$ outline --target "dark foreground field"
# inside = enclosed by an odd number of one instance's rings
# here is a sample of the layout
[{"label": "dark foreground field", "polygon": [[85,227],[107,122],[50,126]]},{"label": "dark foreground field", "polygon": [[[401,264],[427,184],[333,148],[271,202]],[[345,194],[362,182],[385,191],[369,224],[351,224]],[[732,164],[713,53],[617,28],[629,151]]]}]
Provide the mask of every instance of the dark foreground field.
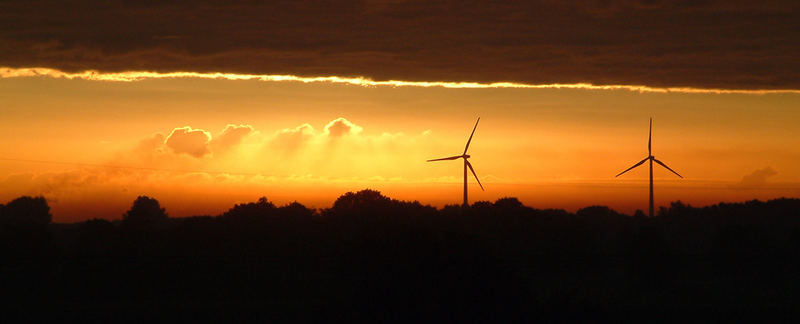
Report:
[{"label": "dark foreground field", "polygon": [[451,206],[441,209],[387,198],[372,190],[342,195],[332,208],[314,212],[297,203],[278,207],[265,200],[236,206],[217,217],[169,218],[154,199],[139,197],[120,222],[96,220],[73,224],[53,224],[45,199],[24,197],[0,206],[0,290],[4,295],[3,319],[119,321],[264,321],[347,322],[355,320],[382,321],[671,322],[794,321],[800,300],[800,199],[784,199],[696,208],[677,203],[660,210],[656,218],[622,215],[604,207],[587,207],[574,214],[558,210],[539,210],[523,206],[514,198],[475,203],[469,208]]}]

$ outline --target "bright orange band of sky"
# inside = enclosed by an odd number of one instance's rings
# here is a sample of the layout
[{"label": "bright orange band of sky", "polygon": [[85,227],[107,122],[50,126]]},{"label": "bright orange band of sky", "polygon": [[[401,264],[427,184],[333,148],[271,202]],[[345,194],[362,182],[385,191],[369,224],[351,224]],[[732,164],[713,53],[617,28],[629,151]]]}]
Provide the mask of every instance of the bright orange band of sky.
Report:
[{"label": "bright orange band of sky", "polygon": [[119,218],[138,194],[157,197],[172,216],[217,214],[235,204],[265,196],[279,204],[296,200],[311,207],[326,208],[345,191],[374,188],[394,198],[441,205],[461,203],[462,164],[457,161],[426,163],[428,159],[460,154],[477,116],[482,118],[470,147],[471,161],[486,190],[470,179],[470,200],[491,200],[514,195],[532,207],[575,209],[590,205],[606,205],[627,213],[647,207],[647,170],[645,165],[617,179],[613,176],[647,156],[648,118],[653,117],[653,154],[685,177],[681,180],[662,168],[655,169],[657,206],[678,200],[696,205],[800,195],[800,149],[798,131],[800,94],[798,90],[747,90],[660,88],[619,85],[543,85],[384,81],[373,81],[362,78],[271,76],[181,72],[172,73],[132,72],[108,74],[89,72],[71,74],[44,68],[17,69],[0,68],[0,109],[3,117],[0,121],[0,201],[5,202],[21,195],[43,195],[49,199],[56,221],[75,221],[94,217]]}]

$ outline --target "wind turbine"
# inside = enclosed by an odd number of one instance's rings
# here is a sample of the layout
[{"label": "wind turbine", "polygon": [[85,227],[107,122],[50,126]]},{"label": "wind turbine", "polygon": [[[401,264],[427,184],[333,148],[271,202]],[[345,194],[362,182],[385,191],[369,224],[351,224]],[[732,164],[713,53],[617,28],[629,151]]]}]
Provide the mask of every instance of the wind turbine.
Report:
[{"label": "wind turbine", "polygon": [[649,194],[649,216],[653,218],[654,211],[653,188],[653,163],[654,161],[681,178],[683,178],[682,176],[670,168],[665,164],[657,159],[652,155],[652,118],[650,118],[650,130],[648,142],[648,157],[645,158],[624,171],[616,175],[615,177],[619,177],[619,176],[640,165],[649,160],[650,171]]},{"label": "wind turbine", "polygon": [[467,159],[471,157],[467,153],[470,143],[478,124],[480,117],[478,117],[477,121],[467,142],[463,153],[460,155],[443,158],[427,160],[427,162],[439,161],[448,160],[454,160],[462,158],[464,162],[464,181],[463,206],[468,207],[468,195],[467,182],[468,178],[467,171],[467,167],[471,171],[480,186],[481,190],[484,190],[472,166]]}]

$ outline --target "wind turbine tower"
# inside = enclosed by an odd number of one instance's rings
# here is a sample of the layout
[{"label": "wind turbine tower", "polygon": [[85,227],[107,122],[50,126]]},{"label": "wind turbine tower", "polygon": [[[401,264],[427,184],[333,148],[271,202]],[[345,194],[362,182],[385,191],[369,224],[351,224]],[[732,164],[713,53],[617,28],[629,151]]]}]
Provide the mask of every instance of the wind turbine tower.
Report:
[{"label": "wind turbine tower", "polygon": [[645,158],[624,171],[614,176],[617,177],[637,167],[642,164],[646,161],[649,161],[649,167],[650,171],[649,178],[649,216],[653,217],[654,213],[653,180],[653,161],[675,174],[681,178],[683,178],[682,176],[670,168],[665,164],[657,159],[652,155],[652,118],[650,118],[650,129],[648,143],[648,157]]},{"label": "wind turbine tower", "polygon": [[464,180],[463,187],[463,206],[468,208],[468,180],[467,167],[470,170],[480,186],[481,190],[484,190],[472,166],[468,160],[471,156],[467,154],[468,149],[472,138],[474,134],[478,124],[480,117],[478,117],[477,121],[467,142],[464,150],[462,154],[460,155],[443,158],[427,160],[427,162],[439,161],[448,160],[454,160],[462,158],[464,163],[463,180]]}]

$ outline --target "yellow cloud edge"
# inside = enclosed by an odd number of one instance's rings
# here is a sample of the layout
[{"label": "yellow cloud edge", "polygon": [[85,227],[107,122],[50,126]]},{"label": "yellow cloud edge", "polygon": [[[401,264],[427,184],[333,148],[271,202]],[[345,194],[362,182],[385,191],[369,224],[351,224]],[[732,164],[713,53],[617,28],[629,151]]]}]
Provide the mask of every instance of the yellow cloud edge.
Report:
[{"label": "yellow cloud edge", "polygon": [[279,82],[284,81],[308,83],[328,83],[353,85],[367,87],[422,87],[427,88],[434,87],[458,89],[497,89],[501,88],[518,89],[569,89],[592,90],[624,90],[642,93],[677,93],[700,94],[800,94],[800,89],[732,89],[677,87],[654,87],[642,85],[595,85],[590,83],[558,84],[530,84],[510,82],[493,82],[489,83],[471,82],[425,81],[409,81],[397,80],[377,81],[362,77],[348,77],[330,76],[304,77],[292,75],[246,74],[214,72],[207,73],[199,72],[162,72],[144,71],[102,72],[94,70],[72,73],[65,72],[55,69],[40,67],[20,68],[0,67],[0,78],[31,77],[46,77],[70,79],[78,79],[95,81],[132,82],[150,79],[189,78],[231,80],[252,80],[270,82]]}]

